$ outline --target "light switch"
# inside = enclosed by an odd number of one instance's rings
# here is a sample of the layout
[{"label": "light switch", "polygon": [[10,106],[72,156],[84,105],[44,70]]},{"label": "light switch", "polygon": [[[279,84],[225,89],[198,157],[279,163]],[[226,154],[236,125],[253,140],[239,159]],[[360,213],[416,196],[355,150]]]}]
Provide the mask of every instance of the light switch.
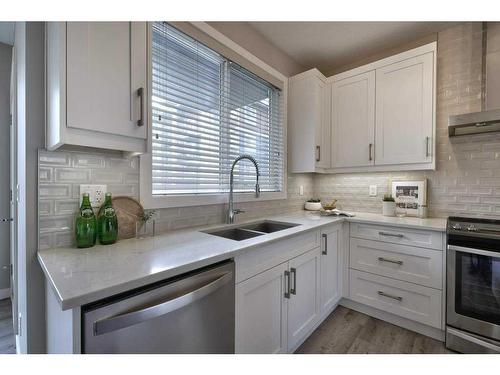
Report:
[{"label": "light switch", "polygon": [[304,195],[304,188],[301,184],[299,187],[299,195],[302,196]]},{"label": "light switch", "polygon": [[369,188],[369,196],[377,196],[377,185],[370,185]]}]

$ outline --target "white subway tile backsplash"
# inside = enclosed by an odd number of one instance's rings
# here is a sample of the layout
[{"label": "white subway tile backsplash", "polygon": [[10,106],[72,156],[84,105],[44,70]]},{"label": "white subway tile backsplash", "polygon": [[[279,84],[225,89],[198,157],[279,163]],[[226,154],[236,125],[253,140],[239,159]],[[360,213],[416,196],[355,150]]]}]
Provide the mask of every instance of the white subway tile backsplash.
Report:
[{"label": "white subway tile backsplash", "polygon": [[71,197],[72,191],[72,186],[69,184],[40,184],[39,189],[39,199],[52,198],[67,198]]},{"label": "white subway tile backsplash", "polygon": [[103,155],[88,154],[84,153],[85,154],[77,153],[72,153],[72,166],[77,168],[81,167],[90,168],[105,168],[105,156]]},{"label": "white subway tile backsplash", "polygon": [[[78,211],[79,191],[79,184],[107,184],[107,190],[115,196],[124,195],[139,198],[139,161],[137,157],[131,159],[121,158],[115,153],[99,151],[92,152],[60,151],[53,152],[41,151],[39,161],[39,174],[48,176],[47,171],[51,172],[55,179],[47,177],[41,183],[39,190],[39,196],[40,248],[70,246],[74,241],[73,226]],[[313,175],[290,175],[287,181],[289,190],[288,199],[276,201],[261,201],[241,203],[237,206],[247,210],[245,214],[240,215],[240,220],[253,218],[301,209],[305,200],[314,195],[313,180]],[[158,233],[166,231],[196,226],[224,223],[226,204],[206,206],[159,209],[156,215],[156,229]],[[299,185],[304,186],[304,196],[298,196]]]},{"label": "white subway tile backsplash", "polygon": [[55,168],[55,182],[67,182],[84,183],[89,180],[90,170],[85,169],[65,168]]}]

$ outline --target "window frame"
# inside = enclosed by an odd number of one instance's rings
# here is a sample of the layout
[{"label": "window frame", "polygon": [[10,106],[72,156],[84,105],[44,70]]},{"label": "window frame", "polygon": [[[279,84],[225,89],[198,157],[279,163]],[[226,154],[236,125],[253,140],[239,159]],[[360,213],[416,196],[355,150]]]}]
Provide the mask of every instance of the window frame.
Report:
[{"label": "window frame", "polygon": [[[283,154],[282,192],[262,192],[259,198],[255,198],[255,194],[250,192],[246,193],[234,193],[234,202],[254,202],[272,200],[282,200],[287,198],[287,113],[288,91],[288,78],[212,27],[204,22],[188,22],[188,24],[242,57],[245,60],[263,70],[282,84],[282,98]],[[192,206],[220,204],[228,203],[228,193],[204,194],[164,195],[159,196],[152,194],[152,108],[148,99],[147,113],[147,152],[140,156],[140,200],[145,209],[170,208]],[[147,88],[148,98],[152,96],[152,23],[148,21],[147,54]]]}]

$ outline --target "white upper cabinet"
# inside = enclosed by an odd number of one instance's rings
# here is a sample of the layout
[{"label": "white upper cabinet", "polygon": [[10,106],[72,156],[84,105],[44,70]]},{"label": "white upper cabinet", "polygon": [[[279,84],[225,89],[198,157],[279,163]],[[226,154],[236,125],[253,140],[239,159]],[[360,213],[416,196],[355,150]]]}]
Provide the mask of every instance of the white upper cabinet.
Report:
[{"label": "white upper cabinet", "polygon": [[377,165],[422,163],[426,163],[431,160],[433,136],[433,84],[434,80],[433,73],[434,52],[430,52],[425,54],[386,66],[376,70],[376,115],[375,160]]},{"label": "white upper cabinet", "polygon": [[289,112],[288,123],[289,145],[288,153],[289,157],[289,171],[295,173],[320,171],[330,167],[330,91],[325,78],[316,68],[290,78],[289,95]]},{"label": "white upper cabinet", "polygon": [[55,149],[64,145],[96,147],[131,152],[142,152],[146,150],[148,102],[147,70],[148,66],[148,27],[146,22],[79,22],[57,23],[49,22],[47,26],[46,38],[47,78],[47,149]]},{"label": "white upper cabinet", "polygon": [[370,166],[374,164],[374,135],[375,113],[375,71],[371,71],[333,82],[332,84],[332,168]]},{"label": "white upper cabinet", "polygon": [[338,74],[325,80],[323,75],[316,68],[290,78],[288,136],[289,171],[293,173],[308,172],[336,173],[435,169],[436,53],[437,43],[433,42]]}]

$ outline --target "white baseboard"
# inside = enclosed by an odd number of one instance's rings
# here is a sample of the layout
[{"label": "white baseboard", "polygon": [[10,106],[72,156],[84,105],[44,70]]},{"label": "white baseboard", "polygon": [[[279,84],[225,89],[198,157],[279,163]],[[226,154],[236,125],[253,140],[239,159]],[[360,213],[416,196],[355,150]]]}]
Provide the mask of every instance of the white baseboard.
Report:
[{"label": "white baseboard", "polygon": [[443,342],[445,341],[445,331],[429,326],[383,311],[357,302],[344,298],[342,298],[339,304],[345,307],[365,314],[390,323],[421,334]]},{"label": "white baseboard", "polygon": [[0,300],[10,298],[10,289],[8,288],[4,289],[0,289]]}]

